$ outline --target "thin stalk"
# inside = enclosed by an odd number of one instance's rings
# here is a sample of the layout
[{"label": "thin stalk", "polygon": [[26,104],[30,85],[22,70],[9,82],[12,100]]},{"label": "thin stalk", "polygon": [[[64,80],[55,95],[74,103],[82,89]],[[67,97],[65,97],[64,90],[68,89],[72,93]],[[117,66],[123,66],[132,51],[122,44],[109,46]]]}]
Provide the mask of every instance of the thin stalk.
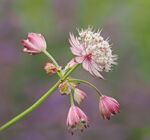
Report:
[{"label": "thin stalk", "polygon": [[59,85],[62,81],[62,79],[64,80],[75,70],[77,66],[75,66],[71,69],[70,69],[66,75],[63,75],[65,76],[61,79],[51,88],[38,100],[31,106],[21,113],[15,117],[11,120],[9,121],[5,124],[0,127],[0,132],[1,132],[8,128],[17,122],[22,119],[37,108],[39,106],[51,95],[52,95],[53,92],[57,89]]},{"label": "thin stalk", "polygon": [[103,95],[100,91],[99,89],[89,82],[85,81],[86,80],[76,79],[69,79],[70,82],[83,83],[88,85],[95,89],[99,96],[102,96]]},{"label": "thin stalk", "polygon": [[74,106],[74,101],[72,93],[70,93],[70,100],[71,106]]},{"label": "thin stalk", "polygon": [[60,83],[60,81],[59,81],[50,89],[37,101],[31,106],[23,112],[8,122],[2,126],[0,127],[0,131],[2,131],[13,125],[15,123],[20,120],[26,116],[34,110],[41,104],[51,95],[52,95],[52,93],[56,90]]}]

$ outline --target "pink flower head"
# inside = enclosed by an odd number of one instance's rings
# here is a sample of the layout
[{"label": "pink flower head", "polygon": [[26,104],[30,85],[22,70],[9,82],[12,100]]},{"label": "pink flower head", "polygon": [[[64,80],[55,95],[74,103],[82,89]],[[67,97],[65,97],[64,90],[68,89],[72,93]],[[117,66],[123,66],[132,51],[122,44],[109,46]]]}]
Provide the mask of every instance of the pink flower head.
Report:
[{"label": "pink flower head", "polygon": [[58,70],[59,72],[61,68],[59,67],[60,68],[57,67],[52,63],[47,62],[44,67],[45,70],[47,74],[53,74],[58,72]]},{"label": "pink flower head", "polygon": [[83,91],[77,88],[75,88],[74,91],[74,99],[79,105],[87,96],[87,94]]},{"label": "pink flower head", "polygon": [[120,112],[119,104],[114,98],[106,96],[101,96],[100,99],[99,107],[101,114],[102,115],[104,119],[108,119],[109,120],[111,116],[115,115],[115,114]]},{"label": "pink flower head", "polygon": [[74,130],[78,129],[82,131],[81,132],[86,128],[89,126],[89,122],[87,116],[85,114],[79,107],[75,106],[71,106],[68,113],[66,124],[68,127],[69,133],[70,131],[73,136]]},{"label": "pink flower head", "polygon": [[100,73],[100,72],[105,71],[107,72],[111,70],[111,68],[112,64],[116,64],[115,59],[116,61],[117,57],[116,55],[112,55],[112,51],[110,46],[107,40],[104,40],[102,36],[100,35],[100,31],[96,32],[93,32],[91,28],[86,29],[88,30],[83,30],[79,31],[79,37],[74,37],[74,35],[70,33],[70,37],[69,41],[71,46],[70,48],[72,52],[76,57],[75,58],[75,62],[80,63],[82,63],[83,68],[88,71],[93,75],[99,77],[103,79],[103,77]]},{"label": "pink flower head", "polygon": [[36,54],[40,53],[44,50],[46,49],[46,42],[44,38],[41,34],[33,33],[29,33],[27,39],[26,40],[22,40],[22,43],[24,47],[23,51],[28,53],[31,54]]}]

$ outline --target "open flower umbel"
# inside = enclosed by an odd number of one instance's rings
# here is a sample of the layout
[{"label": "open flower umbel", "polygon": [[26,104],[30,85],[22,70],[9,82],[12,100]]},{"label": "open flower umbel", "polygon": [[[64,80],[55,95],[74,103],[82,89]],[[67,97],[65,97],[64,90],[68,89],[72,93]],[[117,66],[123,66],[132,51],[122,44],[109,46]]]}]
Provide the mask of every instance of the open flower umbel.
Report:
[{"label": "open flower umbel", "polygon": [[88,118],[85,114],[79,107],[72,105],[69,110],[67,119],[66,124],[68,127],[69,132],[71,132],[73,136],[74,130],[78,129],[82,131],[81,132],[90,125],[89,124]]},{"label": "open flower umbel", "polygon": [[103,76],[99,73],[103,71],[107,72],[111,70],[111,68],[112,64],[116,64],[115,60],[117,59],[117,56],[112,54],[112,51],[108,41],[103,39],[104,38],[100,35],[100,31],[96,32],[93,32],[91,28],[86,29],[88,30],[83,30],[79,31],[79,37],[76,37],[72,34],[70,34],[70,38],[69,41],[71,46],[70,48],[72,52],[76,57],[75,58],[75,62],[80,63],[82,63],[83,68],[88,71],[93,75],[99,77],[103,79]]}]

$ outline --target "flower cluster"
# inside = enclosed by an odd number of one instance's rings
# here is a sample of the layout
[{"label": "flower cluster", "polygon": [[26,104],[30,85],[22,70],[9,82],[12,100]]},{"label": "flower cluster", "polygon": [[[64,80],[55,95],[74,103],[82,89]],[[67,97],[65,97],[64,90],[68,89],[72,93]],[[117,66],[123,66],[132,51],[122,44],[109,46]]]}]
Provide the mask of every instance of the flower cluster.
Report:
[{"label": "flower cluster", "polygon": [[108,41],[109,40],[104,40],[104,38],[100,35],[100,31],[94,32],[93,32],[91,28],[86,29],[88,30],[83,30],[79,31],[79,35],[80,36],[76,37],[72,34],[70,34],[70,38],[69,41],[71,46],[70,48],[72,52],[76,57],[74,59],[75,62],[78,63],[82,63],[83,68],[88,71],[93,75],[99,77],[103,79],[103,76],[99,73],[103,71],[107,72],[110,71],[113,64],[118,64],[114,61],[117,59],[117,56],[112,54],[111,46],[110,45]]},{"label": "flower cluster", "polygon": [[[82,131],[89,126],[89,123],[88,118],[79,107],[75,106],[74,101],[78,104],[80,105],[83,100],[87,98],[87,94],[82,90],[78,88],[77,84],[75,84],[66,80],[60,84],[59,89],[60,93],[64,95],[70,95],[72,99],[71,100],[71,104],[72,104],[69,110],[67,120],[67,124],[69,131],[72,135],[74,132],[74,130],[78,129]],[[119,103],[113,98],[108,96],[102,95],[100,93],[99,108],[100,112],[103,118],[109,120],[111,117],[112,116],[120,112]],[[72,95],[73,93],[73,97]]]},{"label": "flower cluster", "polygon": [[88,71],[93,75],[101,78],[104,79],[100,72],[106,71],[104,72],[106,72],[110,71],[113,64],[118,64],[114,61],[116,61],[117,57],[116,55],[112,54],[111,46],[108,41],[106,38],[106,40],[101,36],[100,31],[95,32],[90,28],[86,29],[88,30],[84,30],[78,31],[79,35],[80,36],[76,37],[72,34],[70,34],[70,37],[69,42],[71,46],[70,48],[72,53],[76,56],[68,63],[64,69],[58,65],[54,58],[47,52],[46,47],[46,42],[44,38],[41,34],[31,33],[28,34],[28,38],[27,40],[23,40],[22,43],[24,47],[24,52],[26,52],[30,54],[38,54],[42,52],[48,56],[51,60],[52,61],[51,63],[47,62],[44,68],[47,74],[52,74],[57,73],[60,78],[60,82],[57,88],[58,88],[61,94],[63,95],[70,96],[70,101],[71,105],[69,110],[67,119],[66,124],[70,133],[73,134],[76,129],[78,129],[82,132],[85,128],[89,127],[89,120],[85,113],[76,105],[76,102],[79,106],[83,100],[87,98],[87,94],[82,90],[78,87],[78,84],[83,83],[87,84],[94,88],[100,96],[99,103],[99,109],[101,114],[104,119],[108,119],[109,120],[113,115],[118,113],[120,112],[119,103],[113,98],[108,96],[102,95],[98,89],[95,86],[88,82],[83,80],[77,79],[75,79],[69,75],[73,70],[76,65],[82,64],[83,68]]}]

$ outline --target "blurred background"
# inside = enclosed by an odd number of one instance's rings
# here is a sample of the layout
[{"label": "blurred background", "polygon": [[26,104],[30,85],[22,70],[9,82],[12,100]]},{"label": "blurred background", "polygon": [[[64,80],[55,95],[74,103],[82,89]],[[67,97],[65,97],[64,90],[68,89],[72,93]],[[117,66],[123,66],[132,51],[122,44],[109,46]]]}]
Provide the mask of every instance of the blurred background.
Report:
[{"label": "blurred background", "polygon": [[108,73],[103,73],[106,80],[101,80],[94,78],[87,72],[79,68],[74,74],[75,77],[79,77],[92,83],[102,90],[104,94],[112,96],[120,102],[121,106],[121,113],[113,118],[109,121],[103,120],[99,112],[98,106],[99,100],[92,89],[84,85],[79,86],[89,94],[88,99],[82,103],[81,107],[90,118],[90,127],[82,133],[76,132],[72,137],[67,131],[66,124],[66,119],[69,107],[69,101],[67,97],[60,95],[58,91],[54,94],[37,109],[24,119],[0,134],[0,140],[48,140],[52,139],[59,140],[100,140],[150,140],[150,52],[150,0],[64,0],[0,0],[0,126],[31,105],[47,91],[58,79],[56,75],[50,76],[44,72],[43,67],[48,60],[44,55],[30,56],[22,52],[23,48],[21,44],[22,38],[26,38],[28,32],[38,32],[43,34],[47,41],[49,51],[63,67],[73,56],[69,49],[68,37],[70,32],[77,33],[75,28],[86,28],[90,25],[97,29],[103,29],[102,34],[105,38],[110,37],[114,52],[119,56],[118,65],[113,67],[113,71]]}]

